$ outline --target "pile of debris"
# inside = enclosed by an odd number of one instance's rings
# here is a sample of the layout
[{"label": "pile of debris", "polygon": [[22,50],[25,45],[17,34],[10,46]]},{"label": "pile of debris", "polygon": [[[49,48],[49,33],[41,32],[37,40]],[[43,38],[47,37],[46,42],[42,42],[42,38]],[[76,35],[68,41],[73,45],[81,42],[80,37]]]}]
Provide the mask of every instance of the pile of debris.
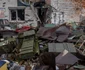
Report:
[{"label": "pile of debris", "polygon": [[[52,68],[54,69],[52,70],[55,70],[55,66],[61,70],[75,68],[79,66],[77,65],[80,65],[80,62],[79,61],[84,61],[85,57],[85,47],[84,43],[85,41],[84,28],[80,27],[82,26],[73,27],[72,25],[68,24],[64,23],[66,24],[59,25],[57,26],[53,24],[47,24],[43,26],[45,27],[40,27],[37,29],[33,29],[32,27],[28,26],[24,26],[18,29],[17,28],[14,30],[2,30],[0,31],[1,36],[0,41],[1,39],[0,44],[0,53],[2,54],[6,53],[5,54],[13,53],[14,54],[16,59],[33,59],[32,61],[36,62],[36,58],[37,60],[40,64],[39,68],[46,68],[42,66],[46,66],[49,70]],[[84,66],[81,67],[85,68]],[[79,62],[79,64],[78,63],[76,62]],[[76,64],[77,66],[75,66]],[[2,51],[3,50],[5,51]],[[68,58],[69,57],[71,58]]]}]

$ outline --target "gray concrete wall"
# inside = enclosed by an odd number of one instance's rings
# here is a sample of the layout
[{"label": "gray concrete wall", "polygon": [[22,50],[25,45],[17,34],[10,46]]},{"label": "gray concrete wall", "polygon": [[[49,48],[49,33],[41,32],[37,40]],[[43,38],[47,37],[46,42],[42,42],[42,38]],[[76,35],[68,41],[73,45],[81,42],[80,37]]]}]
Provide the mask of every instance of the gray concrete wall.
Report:
[{"label": "gray concrete wall", "polygon": [[[59,23],[59,15],[60,17],[60,19],[63,20],[65,21],[63,22],[80,22],[80,14],[79,13],[75,11],[75,7],[74,3],[70,0],[51,0],[51,5],[57,9],[59,11],[55,12],[57,13],[56,22],[57,25]],[[62,18],[62,15],[61,12],[65,13],[64,14],[64,18]],[[54,22],[54,17],[52,20],[53,24]],[[53,18],[53,15],[52,16]],[[61,23],[62,23],[62,22],[61,21]],[[60,14],[61,14],[61,15],[60,15]]]}]

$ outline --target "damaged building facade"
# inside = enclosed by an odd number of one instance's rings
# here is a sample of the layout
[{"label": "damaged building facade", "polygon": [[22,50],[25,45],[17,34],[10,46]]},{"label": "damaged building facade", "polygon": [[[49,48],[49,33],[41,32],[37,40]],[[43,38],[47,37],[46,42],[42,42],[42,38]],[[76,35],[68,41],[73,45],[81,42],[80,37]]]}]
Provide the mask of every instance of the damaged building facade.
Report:
[{"label": "damaged building facade", "polygon": [[[78,0],[76,3],[76,0],[0,0],[0,19],[6,19],[11,23],[19,23],[17,24],[21,23],[25,23],[22,25],[28,25],[32,24],[32,26],[37,27],[38,23],[36,22],[40,21],[44,23],[60,24],[67,22],[69,23],[72,22],[80,22],[84,20],[85,13],[84,15],[85,10],[83,5],[85,4],[82,4],[84,0],[80,1]],[[36,3],[40,1],[47,3],[43,5],[45,6],[44,7],[42,6],[41,8],[41,5],[39,5]],[[34,3],[32,3],[33,6],[29,6],[31,5],[30,1]],[[33,8],[35,7],[34,6],[39,6],[37,7]],[[42,8],[41,10],[39,9]]]},{"label": "damaged building facade", "polygon": [[[84,69],[85,68],[84,64],[85,66],[85,24],[83,27],[82,23],[81,25],[77,25],[74,23],[80,23],[84,20],[84,8],[81,6],[83,5],[82,2],[78,2],[70,0],[0,0],[0,20],[4,20],[6,19],[11,24],[5,25],[0,23],[0,29],[1,27],[4,28],[0,30],[0,54],[7,54],[7,56],[13,55],[13,57],[16,61],[19,60],[19,63],[21,59],[26,60],[28,61],[25,61],[29,64],[26,64],[31,66],[30,62],[31,63],[35,65],[33,65],[35,69],[35,70],[39,69],[40,70],[56,70],[56,67],[59,67],[58,70],[75,70],[76,67],[74,67],[75,65],[77,66],[79,70],[81,69],[80,65],[82,65],[82,69]],[[38,63],[38,68],[36,67]],[[11,60],[8,56],[7,59],[9,58]],[[70,59],[68,58],[69,56],[70,58]],[[15,26],[13,25],[16,24]],[[19,67],[20,68],[21,64]],[[78,66],[79,64],[79,68]],[[45,69],[44,67],[45,65]],[[16,68],[15,66],[14,68]],[[33,70],[32,68],[31,70]]]},{"label": "damaged building facade", "polygon": [[[7,19],[10,23],[16,23],[19,24],[19,23],[25,23],[25,25],[29,25],[32,24],[32,26],[36,27],[37,26],[37,20],[33,12],[28,4],[27,5],[24,3],[24,0],[0,0],[0,19]],[[30,1],[27,1],[27,0],[25,1],[26,3]],[[27,1],[27,2],[26,1]],[[36,11],[36,10],[35,10]],[[24,25],[24,24],[23,25]]]}]

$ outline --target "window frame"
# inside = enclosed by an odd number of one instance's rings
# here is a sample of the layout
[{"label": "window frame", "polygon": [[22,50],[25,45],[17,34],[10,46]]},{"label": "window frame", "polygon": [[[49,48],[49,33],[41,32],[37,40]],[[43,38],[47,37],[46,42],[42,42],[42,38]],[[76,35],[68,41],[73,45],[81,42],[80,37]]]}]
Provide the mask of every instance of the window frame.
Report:
[{"label": "window frame", "polygon": [[[17,7],[10,7],[9,10],[9,21],[12,22],[24,22],[25,20],[25,7],[19,7],[21,8]],[[17,10],[20,10],[18,9],[23,10],[24,10],[24,20],[18,20],[18,14]],[[12,20],[11,17],[11,10],[15,10],[16,12],[16,20]]]}]

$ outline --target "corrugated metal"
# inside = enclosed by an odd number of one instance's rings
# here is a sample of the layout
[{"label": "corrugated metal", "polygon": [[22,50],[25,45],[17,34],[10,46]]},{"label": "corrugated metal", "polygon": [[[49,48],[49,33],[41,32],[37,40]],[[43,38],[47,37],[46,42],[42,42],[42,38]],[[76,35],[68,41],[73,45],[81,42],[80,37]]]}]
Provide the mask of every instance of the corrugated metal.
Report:
[{"label": "corrugated metal", "polygon": [[22,47],[23,48],[30,46],[33,46],[34,41],[32,39],[31,41],[27,41],[23,42]]},{"label": "corrugated metal", "polygon": [[24,54],[33,52],[33,50],[28,51],[30,50],[26,51],[24,51],[19,54]]},{"label": "corrugated metal", "polygon": [[35,31],[34,30],[30,30],[25,32],[24,31],[23,36],[28,36],[36,34],[35,33]]},{"label": "corrugated metal", "polygon": [[21,58],[25,59],[33,55],[34,53],[34,39],[35,31],[33,30],[28,30],[30,31],[25,31],[22,35],[21,33],[21,37],[23,37],[23,40],[20,51],[21,57]]},{"label": "corrugated metal", "polygon": [[73,44],[71,43],[48,43],[48,46],[49,52],[60,52],[58,53],[65,51],[63,50],[68,50],[70,52],[76,53],[76,50]]},{"label": "corrugated metal", "polygon": [[34,39],[32,40],[28,41],[30,40],[26,41],[24,41],[21,48],[20,54],[25,54],[30,52],[34,52],[33,51]]}]

